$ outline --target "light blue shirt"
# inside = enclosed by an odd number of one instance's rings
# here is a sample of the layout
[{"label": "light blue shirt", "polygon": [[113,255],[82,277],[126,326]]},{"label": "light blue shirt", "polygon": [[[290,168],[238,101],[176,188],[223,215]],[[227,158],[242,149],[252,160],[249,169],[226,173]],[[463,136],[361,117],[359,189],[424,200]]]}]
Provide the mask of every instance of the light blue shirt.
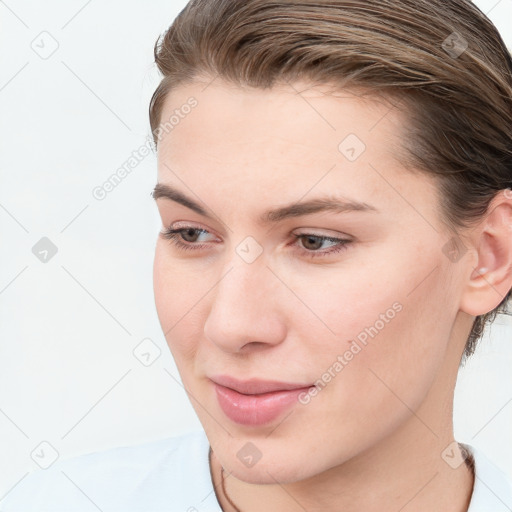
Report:
[{"label": "light blue shirt", "polygon": [[[57,461],[47,469],[39,469],[30,473],[13,488],[0,503],[0,512],[190,512],[222,512],[214,492],[208,462],[209,442],[203,430],[134,446],[113,448],[102,451]],[[465,445],[473,456],[475,464],[475,482],[469,512],[512,512],[512,485],[503,472],[496,466],[478,449]]]}]

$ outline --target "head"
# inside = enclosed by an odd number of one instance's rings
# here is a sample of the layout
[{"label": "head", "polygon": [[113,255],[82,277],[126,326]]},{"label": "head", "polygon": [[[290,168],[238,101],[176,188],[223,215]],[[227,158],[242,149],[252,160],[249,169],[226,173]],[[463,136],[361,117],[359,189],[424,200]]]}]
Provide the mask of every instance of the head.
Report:
[{"label": "head", "polygon": [[[450,403],[459,363],[472,354],[486,324],[507,307],[512,287],[512,146],[512,60],[494,26],[472,3],[462,0],[334,2],[199,0],[190,2],[155,46],[156,63],[164,76],[150,103],[150,121],[158,158],[158,188],[155,194],[164,229],[183,230],[157,238],[154,270],[155,299],[160,322],[189,397],[215,450],[228,468],[245,481],[272,482],[265,468],[284,481],[294,481],[318,473],[366,451],[383,439],[408,430],[412,411],[428,411],[432,429],[450,428],[449,408],[435,411],[432,404]],[[242,380],[255,377],[317,386],[277,422],[257,427],[239,426],[222,414],[210,378],[223,373]],[[250,440],[264,456],[255,468],[247,468],[235,454]]]}]

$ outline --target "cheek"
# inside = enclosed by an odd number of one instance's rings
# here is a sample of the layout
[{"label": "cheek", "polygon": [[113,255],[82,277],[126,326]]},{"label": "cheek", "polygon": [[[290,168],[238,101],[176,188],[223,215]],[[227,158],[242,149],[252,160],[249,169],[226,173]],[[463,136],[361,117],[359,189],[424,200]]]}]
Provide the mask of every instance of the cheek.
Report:
[{"label": "cheek", "polygon": [[[430,387],[443,360],[449,339],[455,311],[453,298],[447,295],[447,280],[439,268],[432,272],[436,265],[436,254],[432,252],[419,261],[415,251],[401,255],[401,261],[395,256],[401,252],[393,249],[391,258],[381,257],[379,265],[351,265],[350,272],[344,269],[329,269],[329,278],[316,276],[313,280],[304,276],[295,278],[292,287],[315,315],[305,310],[311,326],[316,325],[321,336],[308,336],[310,360],[315,362],[317,379],[330,370],[336,377],[337,399],[346,400],[358,396],[361,401],[382,408],[379,404],[397,401],[386,385],[408,403],[418,404]],[[314,286],[314,281],[321,282],[323,286]]]},{"label": "cheek", "polygon": [[442,298],[445,283],[440,274],[431,275],[432,279],[411,293],[410,281],[418,283],[426,274],[411,264],[411,272],[390,271],[387,275],[366,271],[366,280],[353,274],[352,278],[345,276],[343,280],[331,280],[322,293],[312,292],[304,298],[317,306],[316,312],[338,336],[327,334],[320,337],[310,337],[310,361],[314,361],[314,375],[324,387],[305,409],[315,412],[305,416],[305,421],[310,422],[311,430],[325,429],[329,432],[335,432],[340,446],[351,446],[354,451],[395,431],[426,398],[441,366],[449,337],[451,324]]},{"label": "cheek", "polygon": [[163,242],[159,239],[156,247],[153,266],[153,284],[155,304],[160,323],[165,334],[173,325],[172,318],[174,314],[175,293],[174,276],[171,272],[164,255]]},{"label": "cheek", "polygon": [[174,259],[169,257],[166,253],[168,249],[164,240],[158,240],[156,249],[153,268],[153,283],[155,304],[161,327],[171,352],[177,363],[186,359],[193,358],[196,351],[196,345],[201,338],[202,326],[199,316],[201,310],[200,301],[206,294],[209,288],[208,284],[202,279],[198,279],[196,274],[190,274]]}]

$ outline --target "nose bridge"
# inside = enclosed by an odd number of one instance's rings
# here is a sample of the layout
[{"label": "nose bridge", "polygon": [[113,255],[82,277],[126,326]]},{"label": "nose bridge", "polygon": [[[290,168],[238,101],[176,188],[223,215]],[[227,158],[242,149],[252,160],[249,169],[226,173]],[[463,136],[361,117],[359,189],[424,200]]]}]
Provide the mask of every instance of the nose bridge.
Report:
[{"label": "nose bridge", "polygon": [[252,263],[247,263],[237,256],[231,259],[227,272],[223,273],[224,277],[218,282],[214,303],[212,309],[216,309],[223,308],[227,315],[231,311],[238,314],[238,318],[242,321],[249,321],[252,316],[256,316],[261,313],[264,305],[261,300],[265,298],[265,289],[270,286],[269,279],[272,275],[267,268],[262,258]]},{"label": "nose bridge", "polygon": [[252,310],[257,309],[257,303],[262,295],[265,293],[265,287],[272,286],[271,280],[272,274],[266,266],[266,260],[263,248],[252,236],[248,236],[233,247],[231,257],[226,260],[225,267],[224,278],[218,283],[218,287],[216,301],[220,298],[221,301],[234,301],[234,306],[250,305]]},{"label": "nose bridge", "polygon": [[237,350],[249,342],[277,343],[283,335],[283,326],[280,320],[280,312],[276,306],[277,302],[275,292],[276,278],[266,266],[265,260],[261,255],[252,261],[246,260],[243,255],[235,254],[228,262],[220,280],[216,285],[210,310],[204,328],[206,336],[213,342],[227,350]]}]

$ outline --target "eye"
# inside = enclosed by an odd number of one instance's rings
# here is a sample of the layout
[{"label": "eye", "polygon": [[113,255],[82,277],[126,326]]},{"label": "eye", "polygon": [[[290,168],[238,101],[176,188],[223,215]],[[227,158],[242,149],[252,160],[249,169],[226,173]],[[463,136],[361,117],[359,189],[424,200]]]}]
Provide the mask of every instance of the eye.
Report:
[{"label": "eye", "polygon": [[[309,233],[302,233],[300,234],[293,234],[294,242],[292,245],[297,246],[296,242],[299,240],[304,241],[300,244],[303,248],[293,249],[308,257],[317,257],[326,256],[337,253],[345,249],[347,245],[351,243],[352,239],[345,239]],[[207,234],[211,234],[206,230],[190,226],[175,229],[167,228],[160,233],[162,237],[168,240],[179,249],[187,251],[194,250],[198,251],[206,248],[208,244],[202,243],[197,243],[198,235]],[[324,243],[331,243],[330,247],[325,250],[318,250]]]},{"label": "eye", "polygon": [[[345,246],[352,242],[352,240],[326,236],[324,235],[317,235],[309,233],[303,233],[301,234],[294,234],[295,240],[305,240],[300,244],[305,248],[304,250],[300,249],[301,253],[306,253],[308,256],[315,257],[330,255],[345,250]],[[324,243],[328,242],[332,244],[327,250],[320,251],[316,249]]]},{"label": "eye", "polygon": [[201,244],[197,244],[197,233],[203,234],[209,232],[203,229],[202,229],[189,226],[175,229],[167,228],[161,233],[162,237],[169,240],[174,245],[181,249],[188,250],[198,250],[204,246]]}]

